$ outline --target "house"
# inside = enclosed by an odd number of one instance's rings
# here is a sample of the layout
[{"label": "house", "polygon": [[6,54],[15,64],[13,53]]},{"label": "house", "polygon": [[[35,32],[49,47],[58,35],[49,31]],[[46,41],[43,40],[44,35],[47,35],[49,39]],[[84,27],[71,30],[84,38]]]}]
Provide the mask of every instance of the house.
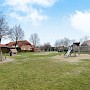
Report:
[{"label": "house", "polygon": [[81,52],[89,52],[90,54],[90,40],[86,40],[88,41],[85,41],[81,44],[80,49]]},{"label": "house", "polygon": [[0,44],[0,47],[5,46],[5,44]]},{"label": "house", "polygon": [[88,41],[84,41],[81,45],[82,46],[90,46],[90,40],[86,40]]},{"label": "house", "polygon": [[12,50],[10,49],[15,49],[15,47],[6,46],[5,44],[0,44],[0,51],[3,53],[8,53]]},{"label": "house", "polygon": [[15,45],[18,49],[19,50],[20,49],[22,51],[34,51],[34,48],[32,44],[31,46],[31,42],[30,44],[27,40],[23,40],[21,41],[17,41],[17,45],[16,42],[10,42],[7,44],[6,45],[6,46],[11,47],[15,47]]},{"label": "house", "polygon": [[9,52],[9,47],[7,46],[4,45],[6,44],[0,44],[0,52],[5,53]]}]

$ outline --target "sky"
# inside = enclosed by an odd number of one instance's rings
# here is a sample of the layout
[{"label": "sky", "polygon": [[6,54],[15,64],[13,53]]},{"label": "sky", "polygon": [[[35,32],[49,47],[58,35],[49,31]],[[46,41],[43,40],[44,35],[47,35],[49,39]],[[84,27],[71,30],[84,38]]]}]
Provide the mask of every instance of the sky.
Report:
[{"label": "sky", "polygon": [[[0,0],[0,11],[4,11],[2,12],[6,15],[6,19],[10,27],[12,27],[20,24],[23,31],[24,31],[25,35],[24,39],[27,40],[29,40],[31,34],[36,33],[37,33],[40,39],[40,43],[43,44],[49,42],[50,42],[51,45],[54,45],[56,40],[62,39],[65,38],[74,39],[77,41],[81,40],[79,39],[85,36],[89,36],[90,34],[90,0]],[[3,39],[2,43],[6,43],[10,41],[8,40]]]}]

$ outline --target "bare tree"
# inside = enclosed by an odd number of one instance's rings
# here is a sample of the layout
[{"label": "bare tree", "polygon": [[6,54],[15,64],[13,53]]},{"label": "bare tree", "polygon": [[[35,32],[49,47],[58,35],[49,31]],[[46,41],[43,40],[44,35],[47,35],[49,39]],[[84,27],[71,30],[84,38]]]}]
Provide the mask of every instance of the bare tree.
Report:
[{"label": "bare tree", "polygon": [[4,38],[6,35],[7,37],[7,33],[9,29],[6,21],[5,15],[2,14],[2,11],[0,14],[0,44],[3,37]]},{"label": "bare tree", "polygon": [[49,42],[45,43],[41,48],[42,50],[47,51],[51,51],[52,46],[51,46]]},{"label": "bare tree", "polygon": [[64,46],[68,47],[70,44],[70,40],[68,38],[64,38]]},{"label": "bare tree", "polygon": [[40,40],[40,39],[37,33],[35,33],[30,36],[30,40],[34,46],[37,46],[39,44]]},{"label": "bare tree", "polygon": [[[6,20],[5,15],[4,16],[2,12],[0,12],[0,44],[3,37],[4,38],[7,34],[8,28]],[[2,60],[2,51],[0,47],[0,60]]]},{"label": "bare tree", "polygon": [[56,40],[55,45],[55,47],[58,47],[63,45],[63,40]]},{"label": "bare tree", "polygon": [[24,36],[24,32],[21,27],[20,25],[15,25],[14,27],[9,30],[8,35],[8,36],[11,40],[16,42],[16,45],[18,40],[22,40]]},{"label": "bare tree", "polygon": [[63,46],[67,47],[75,42],[75,40],[71,40],[68,38],[63,38],[65,39],[56,40],[55,45],[56,47]]},{"label": "bare tree", "polygon": [[84,36],[84,37],[80,39],[80,43],[82,44],[83,42],[88,40],[89,38],[89,36]]}]

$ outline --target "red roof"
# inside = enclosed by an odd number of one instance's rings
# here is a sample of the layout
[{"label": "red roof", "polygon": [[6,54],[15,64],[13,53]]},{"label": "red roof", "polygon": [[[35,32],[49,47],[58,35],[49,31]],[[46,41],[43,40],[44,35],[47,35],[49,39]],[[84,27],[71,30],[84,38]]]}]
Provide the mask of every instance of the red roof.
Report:
[{"label": "red roof", "polygon": [[0,47],[5,46],[5,44],[0,44]]},{"label": "red roof", "polygon": [[[23,40],[21,41],[17,41],[18,48],[19,47],[21,47],[23,45],[28,45],[32,46],[27,40]],[[16,42],[8,42],[10,43],[6,44],[8,46],[15,46]]]}]

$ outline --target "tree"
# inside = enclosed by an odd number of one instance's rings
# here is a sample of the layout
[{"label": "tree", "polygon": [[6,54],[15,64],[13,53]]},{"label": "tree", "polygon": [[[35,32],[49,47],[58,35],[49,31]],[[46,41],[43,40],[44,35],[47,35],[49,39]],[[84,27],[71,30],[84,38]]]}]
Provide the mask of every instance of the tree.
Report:
[{"label": "tree", "polygon": [[16,42],[16,45],[18,40],[22,40],[24,36],[24,32],[21,27],[20,25],[15,25],[14,27],[9,30],[8,35],[8,36],[11,40]]},{"label": "tree", "polygon": [[0,14],[0,44],[3,37],[4,38],[6,36],[9,29],[9,28],[6,21],[5,15],[2,14],[2,11]]},{"label": "tree", "polygon": [[63,39],[59,40],[56,40],[55,45],[55,47],[63,46],[64,44],[63,43]]},{"label": "tree", "polygon": [[73,44],[75,41],[76,40],[71,40],[68,38],[63,38],[65,39],[56,40],[55,45],[56,47],[63,46],[68,47],[68,46]]},{"label": "tree", "polygon": [[47,43],[46,43],[42,46],[42,50],[49,51],[51,51],[51,47],[52,47],[48,41]]},{"label": "tree", "polygon": [[70,45],[70,40],[68,38],[64,38],[64,46],[67,47]]},{"label": "tree", "polygon": [[37,46],[39,44],[40,40],[40,39],[37,33],[35,33],[30,36],[30,40],[34,46]]},{"label": "tree", "polygon": [[88,40],[89,38],[89,36],[84,36],[84,37],[80,39],[80,43],[82,44],[83,42]]}]

